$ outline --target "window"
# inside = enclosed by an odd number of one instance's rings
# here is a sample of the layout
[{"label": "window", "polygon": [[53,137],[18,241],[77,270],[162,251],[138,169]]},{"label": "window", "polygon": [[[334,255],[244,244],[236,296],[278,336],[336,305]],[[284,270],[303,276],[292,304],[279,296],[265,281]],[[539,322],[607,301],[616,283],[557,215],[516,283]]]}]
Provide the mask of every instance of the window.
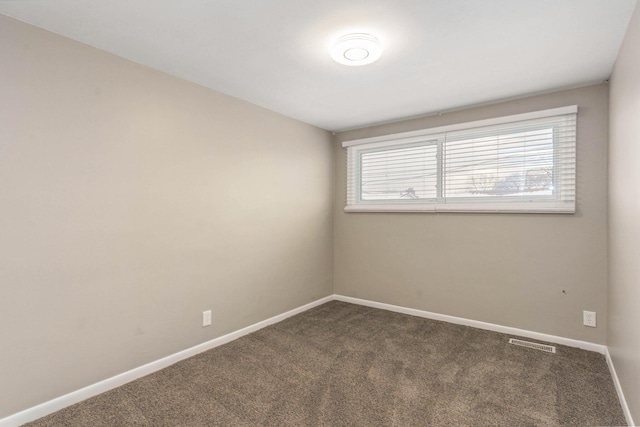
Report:
[{"label": "window", "polygon": [[347,211],[466,211],[489,212],[550,212],[575,213],[576,106],[567,107],[395,135],[344,142],[342,146],[347,148]]}]

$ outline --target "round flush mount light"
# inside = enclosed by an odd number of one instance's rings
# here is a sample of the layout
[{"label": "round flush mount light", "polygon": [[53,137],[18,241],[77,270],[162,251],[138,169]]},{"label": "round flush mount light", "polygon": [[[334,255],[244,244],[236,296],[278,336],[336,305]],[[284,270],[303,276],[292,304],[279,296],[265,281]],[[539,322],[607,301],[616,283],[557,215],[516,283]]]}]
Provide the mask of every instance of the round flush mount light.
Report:
[{"label": "round flush mount light", "polygon": [[344,65],[357,66],[369,64],[379,59],[382,53],[382,48],[378,39],[370,34],[360,33],[353,33],[342,36],[335,42],[331,48],[331,56],[337,62]]}]

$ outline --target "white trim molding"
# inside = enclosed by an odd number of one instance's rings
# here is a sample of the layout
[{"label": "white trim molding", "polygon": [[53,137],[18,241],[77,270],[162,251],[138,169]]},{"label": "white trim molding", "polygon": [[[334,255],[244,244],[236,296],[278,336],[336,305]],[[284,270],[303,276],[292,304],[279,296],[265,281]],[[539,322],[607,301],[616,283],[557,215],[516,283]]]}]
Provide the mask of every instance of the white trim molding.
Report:
[{"label": "white trim molding", "polygon": [[544,341],[582,349],[595,352],[602,354],[606,354],[606,346],[589,342],[540,333],[516,328],[447,315],[383,303],[362,299],[338,295],[334,295],[335,300],[401,313],[455,324],[463,325],[486,330]]},{"label": "white trim molding", "polygon": [[556,336],[510,327],[463,318],[346,296],[335,294],[320,299],[225,335],[149,363],[30,408],[9,416],[0,420],[0,427],[16,427],[45,416],[69,406],[110,390],[200,353],[227,343],[320,305],[335,300],[425,318],[473,327],[481,329],[554,343],[596,352],[605,355],[628,425],[634,425],[632,418],[617,377],[614,366],[606,346],[588,342]]},{"label": "white trim molding", "polygon": [[635,424],[623,392],[611,357],[607,347],[605,355],[608,366],[611,373],[612,377],[619,400],[628,425],[629,426],[635,426]]},{"label": "white trim molding", "polygon": [[604,355],[624,414],[628,425],[635,426],[635,424],[623,392],[612,360],[607,346],[588,342],[551,335],[479,321],[420,310],[362,299],[339,295],[334,295],[334,299],[339,301],[411,315],[450,323],[463,325],[496,332],[524,337],[563,345],[582,349],[599,353]]},{"label": "white trim molding", "polygon": [[110,390],[157,371],[200,353],[227,343],[298,314],[333,300],[334,296],[330,295],[289,311],[222,336],[176,353],[133,369],[51,400],[6,417],[0,420],[0,427],[16,427],[45,416],[69,406]]}]

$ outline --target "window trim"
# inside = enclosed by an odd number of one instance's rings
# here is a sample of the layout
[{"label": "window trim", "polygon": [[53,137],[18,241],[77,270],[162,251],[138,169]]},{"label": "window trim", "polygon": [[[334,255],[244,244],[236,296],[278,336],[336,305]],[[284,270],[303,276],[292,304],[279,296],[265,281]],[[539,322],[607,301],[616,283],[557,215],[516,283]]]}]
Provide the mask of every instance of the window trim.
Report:
[{"label": "window trim", "polygon": [[[501,212],[510,213],[557,213],[568,214],[575,213],[575,196],[573,201],[561,200],[560,196],[552,197],[541,196],[539,201],[535,201],[536,197],[526,200],[519,196],[515,196],[509,202],[509,196],[489,197],[480,199],[451,201],[443,204],[441,198],[431,199],[426,203],[408,201],[390,200],[383,203],[376,201],[361,201],[360,174],[358,169],[360,154],[353,156],[347,156],[347,180],[355,180],[355,182],[347,182],[347,186],[356,184],[355,189],[355,203],[349,204],[349,200],[344,208],[345,212],[476,212],[497,213]],[[433,128],[395,134],[352,140],[342,142],[342,147],[348,149],[355,149],[359,152],[394,146],[396,147],[414,143],[433,141],[439,147],[443,146],[447,132],[494,125],[572,114],[577,114],[578,109],[576,105],[533,112],[443,126]],[[441,188],[436,196],[443,196]],[[443,167],[443,162],[438,162],[438,168]],[[440,170],[438,179],[442,179],[443,174]],[[554,147],[554,151],[561,148]],[[554,170],[558,166],[554,163]],[[368,147],[357,148],[363,145]]]}]

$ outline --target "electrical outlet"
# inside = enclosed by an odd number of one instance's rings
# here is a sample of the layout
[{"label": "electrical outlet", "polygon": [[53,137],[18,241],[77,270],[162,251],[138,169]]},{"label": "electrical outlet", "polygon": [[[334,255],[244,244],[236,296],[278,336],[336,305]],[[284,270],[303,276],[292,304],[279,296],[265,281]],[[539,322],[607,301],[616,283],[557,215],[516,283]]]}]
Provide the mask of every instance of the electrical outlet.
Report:
[{"label": "electrical outlet", "polygon": [[588,311],[583,311],[583,322],[584,326],[595,327],[596,327],[596,312]]},{"label": "electrical outlet", "polygon": [[211,310],[207,310],[202,312],[202,325],[203,327],[208,326],[210,326],[212,322],[212,314]]}]

